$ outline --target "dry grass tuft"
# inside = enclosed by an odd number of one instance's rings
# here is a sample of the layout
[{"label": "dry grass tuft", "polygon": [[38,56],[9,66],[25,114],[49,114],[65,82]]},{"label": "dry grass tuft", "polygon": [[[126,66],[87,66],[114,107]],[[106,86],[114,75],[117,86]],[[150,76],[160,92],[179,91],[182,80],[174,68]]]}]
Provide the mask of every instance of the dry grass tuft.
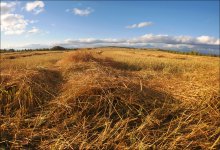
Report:
[{"label": "dry grass tuft", "polygon": [[95,60],[95,59],[92,54],[91,52],[84,51],[80,52],[82,51],[78,51],[70,55],[67,59],[68,61],[73,62],[90,62]]},{"label": "dry grass tuft", "polygon": [[62,78],[58,72],[54,70],[40,69],[36,69],[38,70],[29,71],[24,74],[20,72],[14,72],[18,75],[16,79],[10,78],[12,76],[1,76],[1,83],[7,82],[7,84],[2,84],[1,89],[0,97],[2,100],[2,102],[0,106],[1,108],[1,114],[4,115],[8,115],[12,116],[16,115],[18,111],[23,115],[28,111],[33,111],[33,109],[43,106],[41,105],[54,97],[55,97],[58,87],[59,82],[61,82]]}]

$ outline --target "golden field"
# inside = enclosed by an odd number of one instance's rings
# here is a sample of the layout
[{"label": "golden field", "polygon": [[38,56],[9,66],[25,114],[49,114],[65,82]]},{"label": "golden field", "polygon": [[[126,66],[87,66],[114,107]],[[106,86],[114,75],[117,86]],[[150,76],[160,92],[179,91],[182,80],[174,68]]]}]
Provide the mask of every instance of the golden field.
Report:
[{"label": "golden field", "polygon": [[92,49],[81,49],[74,51],[44,51],[1,53],[0,68],[1,74],[0,83],[0,149],[7,149],[118,149],[132,149],[147,150],[156,149],[160,150],[191,149],[199,150],[216,149],[220,149],[220,99],[219,76],[220,58],[216,57],[175,54],[159,51],[121,48],[96,48]]}]

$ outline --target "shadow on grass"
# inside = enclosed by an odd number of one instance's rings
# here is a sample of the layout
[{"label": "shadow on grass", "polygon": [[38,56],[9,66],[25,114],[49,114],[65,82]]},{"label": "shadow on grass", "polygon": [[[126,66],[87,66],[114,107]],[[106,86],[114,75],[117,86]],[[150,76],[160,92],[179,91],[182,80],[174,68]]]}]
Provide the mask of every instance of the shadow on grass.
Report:
[{"label": "shadow on grass", "polygon": [[140,71],[142,68],[139,66],[135,65],[122,62],[114,61],[113,59],[109,58],[105,58],[103,59],[96,59],[94,60],[100,63],[100,64],[107,67],[111,67],[115,69],[129,71]]}]

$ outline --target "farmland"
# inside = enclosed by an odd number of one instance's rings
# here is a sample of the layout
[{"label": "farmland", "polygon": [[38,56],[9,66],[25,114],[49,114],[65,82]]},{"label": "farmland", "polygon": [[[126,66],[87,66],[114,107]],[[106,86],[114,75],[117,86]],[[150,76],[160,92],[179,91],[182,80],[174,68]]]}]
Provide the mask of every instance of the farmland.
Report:
[{"label": "farmland", "polygon": [[22,149],[145,149],[216,149],[220,148],[220,106],[219,73],[220,61],[219,57],[185,55],[181,54],[175,54],[159,51],[134,49],[120,48],[109,48],[80,49],[73,51],[40,51],[24,52],[2,53],[0,63],[1,78],[0,79],[0,97],[1,101],[0,106],[0,148]]}]

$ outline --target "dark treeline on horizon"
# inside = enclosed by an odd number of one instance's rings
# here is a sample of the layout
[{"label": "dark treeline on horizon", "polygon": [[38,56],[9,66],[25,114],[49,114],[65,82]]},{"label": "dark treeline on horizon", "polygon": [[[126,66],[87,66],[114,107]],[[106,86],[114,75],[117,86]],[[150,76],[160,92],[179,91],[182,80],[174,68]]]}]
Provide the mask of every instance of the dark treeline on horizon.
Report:
[{"label": "dark treeline on horizon", "polygon": [[47,51],[51,50],[55,51],[58,50],[56,51],[69,50],[74,50],[74,48],[66,48],[59,46],[55,46],[51,48],[38,48],[32,49],[34,48],[30,49],[31,48],[27,49],[19,49],[17,50],[12,48],[8,49],[0,49],[0,52],[18,52],[33,51]]}]

